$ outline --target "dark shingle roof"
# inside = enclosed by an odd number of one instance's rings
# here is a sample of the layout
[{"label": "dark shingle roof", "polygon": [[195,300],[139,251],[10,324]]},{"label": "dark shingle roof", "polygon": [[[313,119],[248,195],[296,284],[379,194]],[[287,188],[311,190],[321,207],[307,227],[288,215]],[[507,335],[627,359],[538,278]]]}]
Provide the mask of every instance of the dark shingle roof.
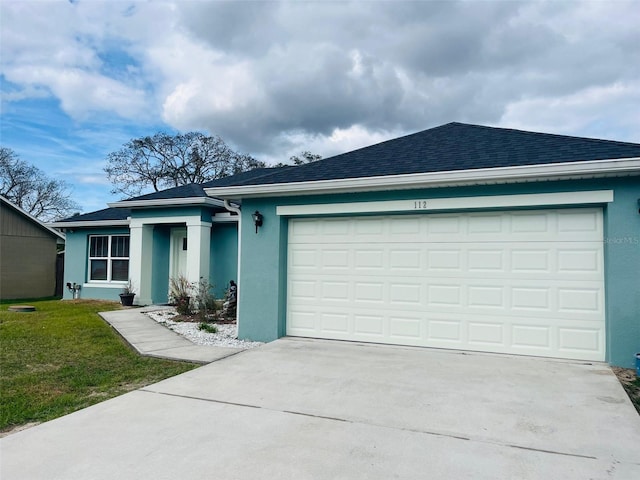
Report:
[{"label": "dark shingle roof", "polygon": [[458,123],[454,122],[430,129],[294,168],[275,171],[269,175],[247,179],[228,177],[227,184],[218,186],[254,185],[380,176],[516,166],[640,157],[640,144],[523,131]]},{"label": "dark shingle roof", "polygon": [[[454,122],[304,165],[278,168],[260,168],[204,183],[181,186],[132,198],[126,201],[167,200],[183,198],[206,197],[205,188],[250,185],[259,185],[380,176],[505,167],[640,157],[640,144],[523,131],[458,123]],[[127,208],[109,208],[102,210],[68,218],[60,222],[110,220],[125,220],[132,212]]]},{"label": "dark shingle roof", "polygon": [[[127,199],[123,202],[136,201],[159,200],[172,200],[184,198],[208,197],[204,190],[205,186],[216,184],[216,182],[224,182],[232,178],[237,177],[244,179],[260,176],[278,169],[270,168],[263,168],[237,174],[236,176],[213,180],[204,184],[191,184],[180,186]],[[109,208],[84,214],[73,216],[59,221],[62,222],[81,222],[126,220],[131,214],[131,208],[118,207],[116,208]]]},{"label": "dark shingle roof", "polygon": [[55,223],[70,222],[99,221],[108,220],[106,221],[117,220],[126,220],[131,214],[131,210],[127,208],[109,208],[88,213],[74,216],[61,220]]},{"label": "dark shingle roof", "polygon": [[152,200],[171,199],[184,198],[205,197],[207,196],[201,184],[196,184],[192,183],[192,184],[185,185],[171,188],[135,197],[125,200],[126,201],[137,201]]},{"label": "dark shingle roof", "polygon": [[205,188],[220,187],[239,184],[237,183],[242,182],[257,180],[262,178],[266,178],[275,173],[280,173],[286,170],[294,167],[272,167],[268,168],[259,168],[243,172],[230,176],[210,181],[201,185]]},{"label": "dark shingle roof", "polygon": [[126,201],[166,200],[184,198],[208,197],[203,188],[218,186],[224,186],[238,182],[256,179],[269,175],[284,168],[290,168],[292,167],[271,168],[259,168],[240,173],[227,177],[212,180],[202,184],[197,184],[193,183],[143,195],[127,199]]}]

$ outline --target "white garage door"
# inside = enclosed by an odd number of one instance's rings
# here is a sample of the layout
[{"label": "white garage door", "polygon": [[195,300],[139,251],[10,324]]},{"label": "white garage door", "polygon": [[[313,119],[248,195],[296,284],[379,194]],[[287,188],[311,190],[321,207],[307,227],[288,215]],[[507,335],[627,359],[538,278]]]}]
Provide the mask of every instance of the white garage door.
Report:
[{"label": "white garage door", "polygon": [[544,356],[604,361],[603,212],[599,209],[559,209],[555,210],[309,219],[292,219],[289,224],[287,334],[297,336]]}]

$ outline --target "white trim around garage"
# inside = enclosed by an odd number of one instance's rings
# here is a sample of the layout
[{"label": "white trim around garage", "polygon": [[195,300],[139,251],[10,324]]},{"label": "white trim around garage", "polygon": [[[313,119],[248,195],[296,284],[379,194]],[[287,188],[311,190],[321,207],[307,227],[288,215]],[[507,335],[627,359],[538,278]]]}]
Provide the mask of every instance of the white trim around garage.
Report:
[{"label": "white trim around garage", "polygon": [[450,210],[530,207],[601,204],[613,202],[614,195],[613,190],[601,190],[599,191],[565,192],[534,194],[437,198],[426,199],[419,198],[404,200],[341,203],[308,205],[297,205],[277,206],[276,213],[281,216],[330,215],[349,214],[399,212],[424,212]]},{"label": "white trim around garage", "polygon": [[603,210],[601,206],[564,208],[421,214],[293,218],[289,223],[287,267],[287,335],[296,336],[526,355],[596,361],[605,361],[606,340],[604,282]]}]

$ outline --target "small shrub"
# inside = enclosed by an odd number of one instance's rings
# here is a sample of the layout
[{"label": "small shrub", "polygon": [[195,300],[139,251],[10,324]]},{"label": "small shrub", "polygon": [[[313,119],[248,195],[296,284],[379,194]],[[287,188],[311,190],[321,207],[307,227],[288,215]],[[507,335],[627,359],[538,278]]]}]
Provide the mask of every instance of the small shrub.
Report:
[{"label": "small shrub", "polygon": [[196,287],[196,292],[195,301],[198,312],[198,316],[201,321],[206,321],[209,315],[216,316],[218,306],[212,291],[214,287],[207,279],[201,277]]},{"label": "small shrub", "polygon": [[207,323],[205,322],[201,322],[198,327],[199,330],[205,331],[209,333],[217,333],[217,326],[214,324]]},{"label": "small shrub", "polygon": [[193,285],[182,274],[177,277],[170,277],[170,290],[169,297],[170,301],[176,305],[176,311],[181,315],[191,315],[192,311],[190,303],[190,297],[193,289]]}]

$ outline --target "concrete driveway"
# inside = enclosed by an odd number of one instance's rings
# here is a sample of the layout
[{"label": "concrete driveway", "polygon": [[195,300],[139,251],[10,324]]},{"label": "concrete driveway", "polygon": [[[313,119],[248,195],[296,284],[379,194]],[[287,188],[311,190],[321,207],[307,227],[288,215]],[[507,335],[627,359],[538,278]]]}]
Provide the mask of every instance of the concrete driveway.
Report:
[{"label": "concrete driveway", "polygon": [[431,478],[438,479],[640,479],[640,418],[607,365],[533,358],[298,339],[281,339],[42,425],[1,439],[1,479],[67,479],[352,479]]}]

